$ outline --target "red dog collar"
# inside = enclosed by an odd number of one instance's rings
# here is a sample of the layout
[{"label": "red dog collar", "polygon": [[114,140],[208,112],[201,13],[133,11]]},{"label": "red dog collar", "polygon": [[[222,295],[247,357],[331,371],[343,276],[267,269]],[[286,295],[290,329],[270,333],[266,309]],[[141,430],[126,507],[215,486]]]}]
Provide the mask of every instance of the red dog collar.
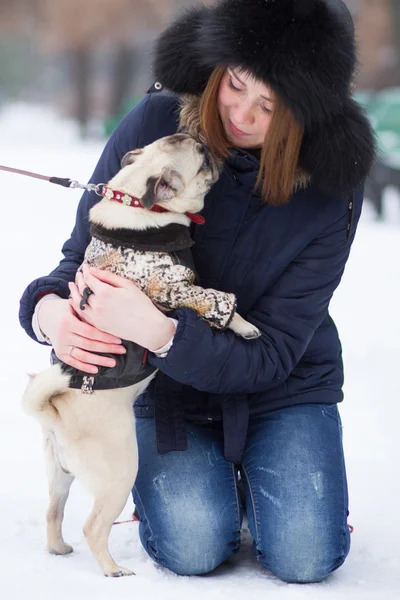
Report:
[{"label": "red dog collar", "polygon": [[[113,200],[128,206],[135,208],[145,208],[142,204],[139,199],[130,195],[120,191],[114,190],[106,186],[103,186],[102,193],[101,195],[105,197],[109,200]],[[201,216],[195,213],[186,212],[185,215],[193,222],[197,224],[205,224],[205,219]],[[159,213],[164,212],[172,212],[158,205],[154,205],[150,210],[150,211]]]}]

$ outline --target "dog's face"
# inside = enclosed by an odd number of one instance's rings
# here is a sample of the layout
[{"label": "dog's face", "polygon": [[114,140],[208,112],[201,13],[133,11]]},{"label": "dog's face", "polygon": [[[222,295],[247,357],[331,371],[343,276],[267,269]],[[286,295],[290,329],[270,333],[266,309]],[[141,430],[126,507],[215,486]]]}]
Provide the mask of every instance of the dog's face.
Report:
[{"label": "dog's face", "polygon": [[195,141],[191,136],[184,134],[175,134],[160,139],[142,149],[135,150],[127,153],[124,157],[121,164],[121,171],[109,182],[109,186],[139,198],[145,208],[150,210],[155,203],[171,211],[180,213],[191,212],[195,213],[200,211],[203,207],[205,195],[218,178],[219,174],[218,167],[202,144]]}]

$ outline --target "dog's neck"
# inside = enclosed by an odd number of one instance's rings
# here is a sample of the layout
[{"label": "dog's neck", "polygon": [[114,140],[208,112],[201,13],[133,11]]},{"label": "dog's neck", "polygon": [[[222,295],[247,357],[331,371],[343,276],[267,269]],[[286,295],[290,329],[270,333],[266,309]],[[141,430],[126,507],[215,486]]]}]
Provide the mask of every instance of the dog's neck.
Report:
[{"label": "dog's neck", "polygon": [[192,221],[184,214],[170,212],[160,213],[152,212],[139,208],[127,206],[105,198],[90,209],[89,217],[91,222],[111,230],[120,228],[136,230],[145,230],[151,228],[158,228],[167,226],[171,224],[179,224],[188,227]]}]

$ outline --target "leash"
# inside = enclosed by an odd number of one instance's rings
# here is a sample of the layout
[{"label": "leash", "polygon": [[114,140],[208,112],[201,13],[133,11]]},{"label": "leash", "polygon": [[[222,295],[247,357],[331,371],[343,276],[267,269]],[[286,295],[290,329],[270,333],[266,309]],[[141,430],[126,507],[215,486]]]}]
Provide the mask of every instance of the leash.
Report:
[{"label": "leash", "polygon": [[136,512],[132,513],[132,518],[128,520],[114,522],[113,525],[117,525],[122,524],[133,522],[139,522],[139,518],[138,518],[135,513]]},{"label": "leash", "polygon": [[[130,207],[139,208],[145,208],[139,199],[123,192],[117,191],[107,187],[104,183],[95,184],[91,183],[87,184],[82,184],[77,181],[68,178],[52,177],[45,176],[37,173],[0,165],[0,170],[3,171],[26,176],[46,181],[71,189],[81,189],[96,193],[99,197],[104,197],[110,200],[116,201]],[[184,214],[193,222],[199,224],[204,224],[204,217],[196,213],[185,212]],[[155,203],[150,209],[151,212],[171,212]]]},{"label": "leash", "polygon": [[2,165],[0,165],[0,170],[3,171],[26,176],[42,180],[68,188],[73,189],[79,188],[80,189],[92,191],[96,193],[97,195],[102,196],[101,189],[104,184],[92,184],[94,183],[86,184],[82,184],[75,180],[67,178],[63,178],[51,176],[51,177],[32,172],[14,168]]}]

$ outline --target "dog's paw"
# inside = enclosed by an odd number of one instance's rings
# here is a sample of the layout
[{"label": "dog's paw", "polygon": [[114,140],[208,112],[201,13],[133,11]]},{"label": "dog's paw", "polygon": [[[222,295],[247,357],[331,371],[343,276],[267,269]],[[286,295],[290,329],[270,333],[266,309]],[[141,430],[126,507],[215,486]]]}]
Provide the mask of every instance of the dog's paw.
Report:
[{"label": "dog's paw", "polygon": [[237,313],[235,313],[228,327],[237,335],[245,339],[250,340],[255,339],[261,336],[260,330],[254,325],[244,319]]},{"label": "dog's paw", "polygon": [[118,577],[131,576],[136,574],[132,571],[126,568],[120,567],[118,567],[117,570],[112,571],[108,573],[104,573],[106,577]]},{"label": "dog's paw", "polygon": [[240,335],[245,339],[252,340],[250,339],[255,339],[261,336],[261,333],[259,329],[255,327],[252,328],[252,329],[246,332],[244,332],[238,335]]},{"label": "dog's paw", "polygon": [[68,544],[63,543],[65,544],[60,544],[56,546],[48,546],[48,552],[55,555],[64,555],[69,554],[73,552],[73,547]]}]

